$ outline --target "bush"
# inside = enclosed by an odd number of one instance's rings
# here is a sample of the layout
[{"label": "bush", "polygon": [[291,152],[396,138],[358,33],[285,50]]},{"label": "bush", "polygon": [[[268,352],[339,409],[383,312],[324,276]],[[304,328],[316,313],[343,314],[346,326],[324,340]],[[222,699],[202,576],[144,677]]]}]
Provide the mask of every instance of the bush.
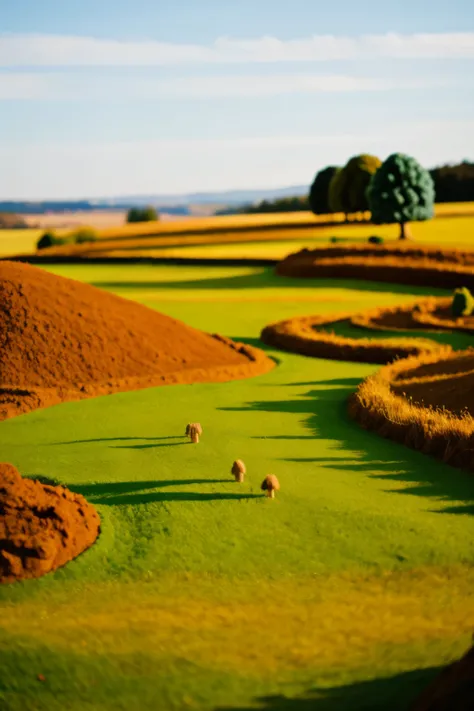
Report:
[{"label": "bush", "polygon": [[459,318],[462,316],[467,316],[471,315],[474,309],[474,299],[470,291],[467,288],[463,287],[454,291],[452,306],[452,313],[455,318]]},{"label": "bush", "polygon": [[347,242],[348,240],[348,238],[333,236],[331,236],[329,241],[334,244],[336,243]]},{"label": "bush", "polygon": [[309,197],[309,206],[312,212],[317,215],[331,213],[331,210],[329,202],[329,188],[331,181],[338,169],[336,166],[328,166],[317,173],[310,188]]},{"label": "bush", "polygon": [[52,231],[46,231],[40,238],[37,243],[37,249],[39,250],[50,247],[62,245],[67,243],[67,238],[63,237],[56,236]]},{"label": "bush", "polygon": [[372,244],[382,244],[384,243],[384,239],[383,237],[374,235],[375,236],[371,236],[368,238],[368,242]]},{"label": "bush", "polygon": [[135,207],[130,209],[127,214],[127,223],[133,223],[142,222],[155,221],[159,220],[159,216],[155,208],[148,206],[143,208]]},{"label": "bush", "polygon": [[367,190],[367,195],[373,223],[378,224],[385,224],[398,223],[400,227],[400,240],[407,237],[405,226],[409,221],[420,221],[430,219],[434,213],[434,184],[430,175],[413,157],[398,153],[390,155],[372,177]]},{"label": "bush", "polygon": [[88,227],[83,227],[85,228],[81,228],[71,234],[73,241],[77,244],[81,244],[91,242],[95,242],[97,239],[97,235],[96,231],[92,228]]}]

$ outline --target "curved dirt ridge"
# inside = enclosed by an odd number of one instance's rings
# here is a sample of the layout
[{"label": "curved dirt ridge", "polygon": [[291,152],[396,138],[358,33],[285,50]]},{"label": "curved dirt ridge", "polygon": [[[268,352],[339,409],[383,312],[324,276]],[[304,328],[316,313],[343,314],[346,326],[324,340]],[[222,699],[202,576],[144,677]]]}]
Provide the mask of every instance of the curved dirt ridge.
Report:
[{"label": "curved dirt ridge", "polygon": [[[438,309],[440,300],[425,299],[417,302],[419,310],[410,315],[414,303],[399,307],[381,308],[354,315],[346,313],[328,317],[299,317],[270,325],[263,329],[261,337],[264,342],[282,349],[320,358],[386,364],[379,371],[364,380],[349,400],[349,413],[364,428],[441,459],[449,464],[474,471],[474,349],[456,352],[449,346],[418,337],[392,338],[386,340],[344,337],[322,330],[344,320],[368,329],[373,322],[380,329],[391,329],[395,319],[400,324],[411,323],[413,328],[421,331],[421,325],[416,319],[418,315]],[[451,321],[450,328],[457,324]]]},{"label": "curved dirt ridge", "polygon": [[409,243],[405,244],[396,243],[391,245],[356,244],[338,247],[321,247],[310,250],[304,249],[289,255],[276,266],[277,274],[290,277],[311,278],[343,278],[356,279],[453,289],[462,285],[474,290],[474,252],[459,250],[448,250],[430,246],[415,246]]},{"label": "curved dirt ridge", "polygon": [[259,349],[216,335],[207,334],[142,305],[77,281],[54,275],[31,265],[4,261],[0,265],[0,420],[62,402],[163,385],[202,382],[220,382],[251,377],[265,373],[275,367],[275,362]]},{"label": "curved dirt ridge", "polygon": [[23,478],[12,464],[0,463],[0,583],[10,583],[21,580],[40,577],[61,567],[78,556],[93,544],[100,532],[100,518],[93,505],[87,502],[83,496],[72,492],[62,486],[51,486],[35,480]]}]

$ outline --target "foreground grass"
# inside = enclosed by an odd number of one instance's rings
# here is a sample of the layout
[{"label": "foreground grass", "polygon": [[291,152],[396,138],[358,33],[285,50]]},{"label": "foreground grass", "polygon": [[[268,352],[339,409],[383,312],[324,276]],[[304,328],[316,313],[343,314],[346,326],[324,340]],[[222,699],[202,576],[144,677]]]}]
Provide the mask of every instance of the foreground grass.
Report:
[{"label": "foreground grass", "polygon": [[[0,423],[1,456],[29,475],[54,477],[94,501],[102,517],[102,533],[95,546],[66,567],[40,580],[0,588],[0,700],[7,711],[81,709],[284,709],[403,708],[439,666],[466,649],[474,621],[474,518],[468,513],[474,497],[473,478],[357,428],[345,415],[345,401],[360,379],[375,369],[368,365],[316,360],[275,352],[280,366],[265,376],[237,383],[163,387],[63,405]],[[424,290],[356,282],[305,282],[275,277],[269,270],[147,267],[70,267],[53,270],[131,296],[200,328],[254,343],[263,324],[297,314],[364,308],[411,299]],[[260,497],[259,482],[269,471],[278,475],[283,489],[273,503]],[[182,434],[186,421],[200,419],[206,431],[198,447],[186,444]],[[248,476],[243,486],[233,483],[228,470],[237,456],[247,462]]]}]

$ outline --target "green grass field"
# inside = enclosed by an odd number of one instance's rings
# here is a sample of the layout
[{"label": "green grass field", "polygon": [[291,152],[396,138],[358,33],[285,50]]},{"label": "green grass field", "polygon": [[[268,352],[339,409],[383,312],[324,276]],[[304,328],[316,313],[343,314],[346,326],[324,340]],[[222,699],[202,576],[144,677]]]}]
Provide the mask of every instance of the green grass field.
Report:
[{"label": "green grass field", "polygon": [[[91,549],[56,573],[25,583],[0,587],[0,708],[10,711],[222,710],[403,709],[441,666],[467,649],[474,624],[474,478],[361,429],[346,416],[345,398],[377,366],[322,360],[270,351],[279,365],[262,377],[230,383],[164,387],[65,404],[0,423],[1,456],[28,475],[58,479],[96,504],[102,519],[102,535]],[[327,313],[406,301],[429,290],[364,282],[283,279],[264,269],[108,265],[55,267],[51,271],[97,285],[141,302],[199,328],[256,344],[265,324],[298,314]],[[274,502],[263,498],[258,486],[267,473],[277,474],[282,488]],[[205,431],[199,446],[188,445],[182,435],[187,421],[200,420]],[[229,468],[236,457],[245,460],[248,473],[244,485],[232,481]]]}]

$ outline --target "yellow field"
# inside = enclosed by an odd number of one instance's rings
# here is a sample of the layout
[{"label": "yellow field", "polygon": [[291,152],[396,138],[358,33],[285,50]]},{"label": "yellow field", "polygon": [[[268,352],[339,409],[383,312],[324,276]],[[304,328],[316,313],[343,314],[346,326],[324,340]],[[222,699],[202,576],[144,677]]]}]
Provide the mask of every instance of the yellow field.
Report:
[{"label": "yellow field", "polygon": [[42,233],[42,229],[0,229],[0,256],[8,256],[24,254],[30,254],[36,250],[36,243]]},{"label": "yellow field", "polygon": [[[335,236],[356,241],[366,241],[369,236],[376,234],[388,240],[398,239],[398,225],[375,226],[371,224],[346,224],[328,226],[294,227],[238,232],[230,230],[226,232],[185,235],[181,234],[143,237],[138,236],[118,239],[102,239],[95,243],[79,245],[67,245],[48,249],[48,254],[82,254],[107,256],[187,256],[196,258],[203,257],[238,257],[281,258],[287,254],[304,246],[311,247],[321,243],[327,243],[331,236]],[[432,221],[411,223],[411,230],[414,240],[423,244],[429,244],[468,248],[474,247],[474,215],[467,217],[440,217]]]},{"label": "yellow field", "polygon": [[[371,235],[376,234],[390,240],[398,237],[398,225],[376,226],[360,220],[368,216],[361,213],[352,217],[352,224],[342,224],[345,217],[341,214],[317,217],[308,212],[291,213],[197,217],[150,223],[126,224],[99,230],[99,243],[80,245],[69,245],[52,249],[49,253],[67,254],[106,252],[110,254],[124,251],[138,253],[146,249],[146,256],[155,256],[158,249],[160,256],[177,256],[175,250],[179,250],[181,256],[186,248],[186,256],[197,258],[201,256],[232,257],[246,256],[280,258],[303,246],[310,246],[334,236],[357,240],[365,240]],[[474,246],[474,203],[452,203],[435,205],[437,219],[425,222],[410,224],[414,240],[427,243],[467,247]],[[0,230],[0,256],[34,253],[37,240],[42,231],[38,229],[24,230]],[[67,230],[59,229],[57,234],[67,234]]]}]

